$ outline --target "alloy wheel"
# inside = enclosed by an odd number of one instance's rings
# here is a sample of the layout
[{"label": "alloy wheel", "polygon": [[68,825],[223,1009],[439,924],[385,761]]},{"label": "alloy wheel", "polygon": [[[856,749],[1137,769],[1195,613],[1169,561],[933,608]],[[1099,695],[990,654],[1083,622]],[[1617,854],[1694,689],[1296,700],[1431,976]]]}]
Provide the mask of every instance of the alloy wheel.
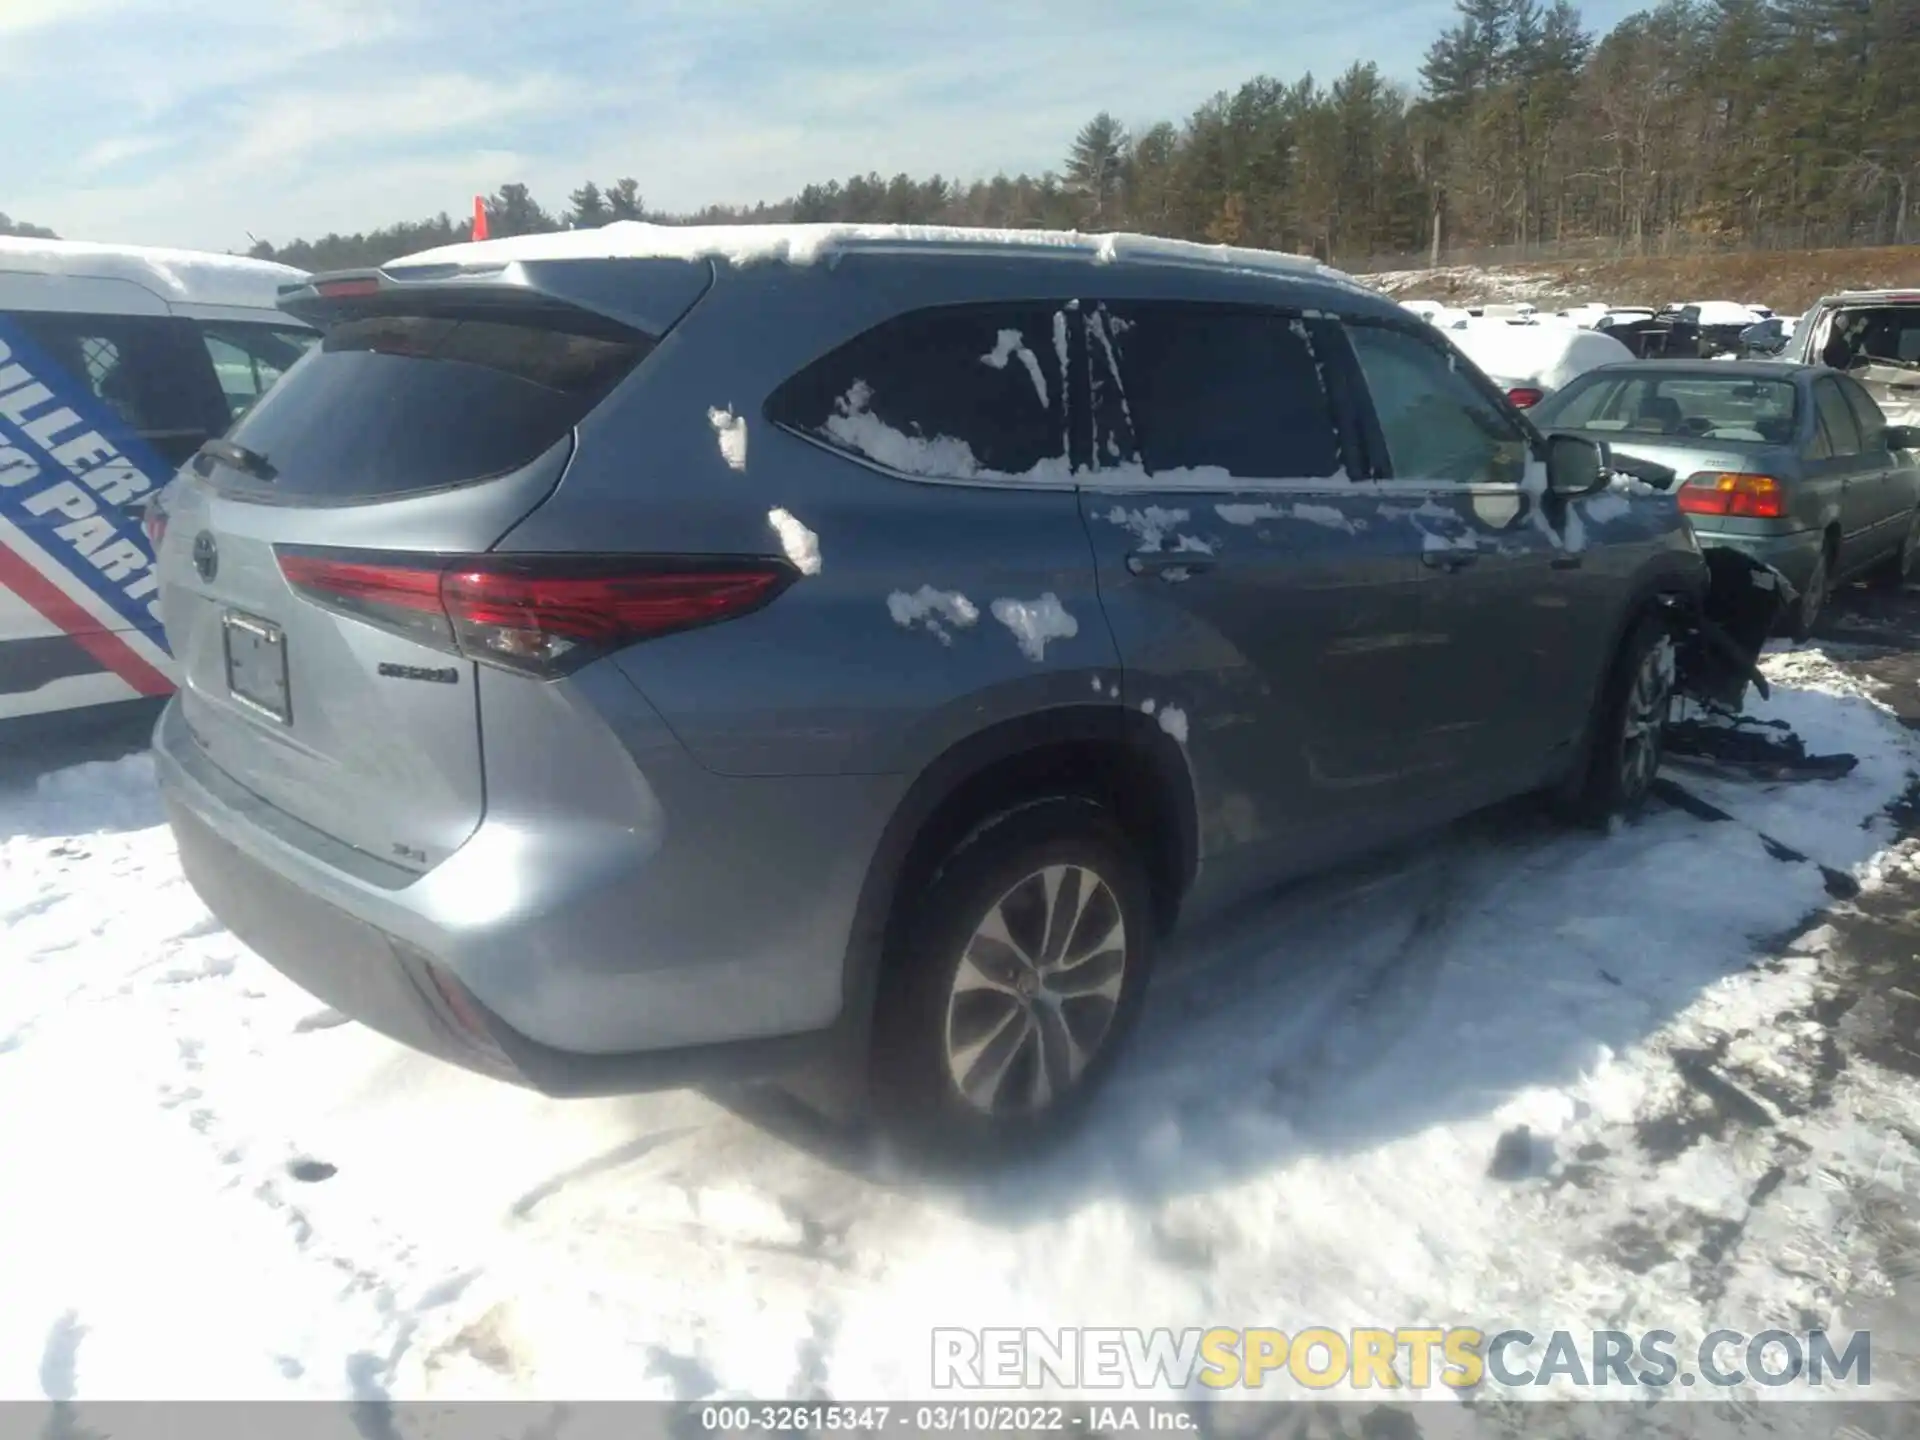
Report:
[{"label": "alloy wheel", "polygon": [[986,1115],[1030,1113],[1045,1109],[1076,1082],[1111,1033],[1129,961],[1125,919],[1113,888],[1095,870],[1076,864],[1054,864],[1030,874],[1001,895],[974,927],[959,960],[946,1010],[946,1060],[949,1077],[967,1104]]},{"label": "alloy wheel", "polygon": [[1660,764],[1663,730],[1667,719],[1675,682],[1675,652],[1671,638],[1663,634],[1646,652],[1635,671],[1626,700],[1621,761],[1621,795],[1627,802],[1637,801],[1650,787]]}]

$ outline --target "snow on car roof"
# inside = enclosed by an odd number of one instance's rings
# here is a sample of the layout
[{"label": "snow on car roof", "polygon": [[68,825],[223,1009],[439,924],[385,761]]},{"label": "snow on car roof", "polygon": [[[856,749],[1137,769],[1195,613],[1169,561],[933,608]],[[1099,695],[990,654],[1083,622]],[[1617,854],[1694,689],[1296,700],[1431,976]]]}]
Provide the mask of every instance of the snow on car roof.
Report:
[{"label": "snow on car roof", "polygon": [[1514,326],[1499,322],[1478,321],[1444,332],[1488,377],[1510,385],[1525,385],[1555,391],[1589,369],[1635,358],[1628,348],[1606,334],[1569,326]]},{"label": "snow on car roof", "polygon": [[25,272],[77,278],[124,280],[141,286],[171,302],[274,310],[278,286],[307,278],[305,271],[278,263],[210,252],[0,237],[0,271]]},{"label": "snow on car roof", "polygon": [[432,265],[488,266],[540,260],[634,258],[723,259],[735,265],[769,261],[803,266],[844,251],[917,248],[1004,249],[1076,254],[1104,263],[1151,262],[1210,266],[1318,279],[1364,289],[1351,277],[1308,257],[1251,248],[1201,244],[1136,234],[930,226],[843,224],[668,226],[624,220],[601,227],[447,245],[403,257],[386,267],[390,270]]},{"label": "snow on car roof", "polygon": [[1699,310],[1699,323],[1707,325],[1744,325],[1753,323],[1761,318],[1747,306],[1733,302],[1721,301],[1690,301],[1690,307]]}]

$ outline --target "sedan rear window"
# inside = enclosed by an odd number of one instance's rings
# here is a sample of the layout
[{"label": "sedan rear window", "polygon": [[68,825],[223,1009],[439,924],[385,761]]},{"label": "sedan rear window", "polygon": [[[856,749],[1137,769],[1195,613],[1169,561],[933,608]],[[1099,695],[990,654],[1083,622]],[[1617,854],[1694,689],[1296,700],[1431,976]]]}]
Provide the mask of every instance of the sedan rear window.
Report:
[{"label": "sedan rear window", "polygon": [[493,311],[477,313],[383,314],[342,319],[260,399],[232,431],[231,439],[273,467],[273,495],[339,500],[383,498],[437,489],[511,472],[539,457],[591,411],[652,347],[651,338],[578,310]]},{"label": "sedan rear window", "polygon": [[1535,422],[1543,427],[1781,444],[1791,442],[1797,423],[1795,387],[1787,381],[1734,376],[1650,374],[1613,371],[1582,376],[1534,410]]}]

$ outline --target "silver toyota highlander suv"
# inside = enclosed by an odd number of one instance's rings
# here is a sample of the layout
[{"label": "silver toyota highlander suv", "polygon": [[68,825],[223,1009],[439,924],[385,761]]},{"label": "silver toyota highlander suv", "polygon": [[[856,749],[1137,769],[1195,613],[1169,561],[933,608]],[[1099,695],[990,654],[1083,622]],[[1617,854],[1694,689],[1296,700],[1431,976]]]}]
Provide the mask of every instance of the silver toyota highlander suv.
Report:
[{"label": "silver toyota highlander suv", "polygon": [[1671,494],[1609,479],[1604,449],[1578,437],[1543,438],[1428,325],[1310,260],[1125,237],[856,229],[666,230],[640,225],[461,246],[288,289],[282,306],[326,335],[223,440],[209,443],[166,490],[158,519],[166,632],[184,675],[154,737],[162,785],[189,880],[234,932],[313,994],[409,1045],[556,1094],[606,1093],[739,1077],[840,1094],[927,1149],[999,1152],[1069,1117],[1113,1060],[1169,928],[1250,892],[1518,793],[1546,790],[1589,817],[1638,806],[1657,765],[1665,706],[1696,635],[1709,573]]}]

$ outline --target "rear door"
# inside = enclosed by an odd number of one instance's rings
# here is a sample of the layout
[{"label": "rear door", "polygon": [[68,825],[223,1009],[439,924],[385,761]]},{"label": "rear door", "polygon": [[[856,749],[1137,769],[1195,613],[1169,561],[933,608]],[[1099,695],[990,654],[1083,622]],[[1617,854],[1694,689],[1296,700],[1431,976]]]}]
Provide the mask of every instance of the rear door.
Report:
[{"label": "rear door", "polygon": [[484,798],[473,663],[452,652],[433,570],[446,557],[484,552],[554,489],[571,453],[573,427],[652,347],[651,337],[564,305],[508,296],[487,304],[447,298],[386,300],[375,313],[349,311],[169,490],[161,563],[166,628],[182,667],[181,714],[213,763],[265,802],[328,837],[407,870],[424,871],[453,851],[479,823]]},{"label": "rear door", "polygon": [[1860,383],[1845,375],[1836,380],[1857,421],[1864,461],[1874,467],[1871,483],[1875,494],[1879,546],[1890,554],[1903,543],[1919,496],[1915,491],[1915,470],[1904,463],[1905,457],[1887,449],[1887,421],[1881,406]]},{"label": "rear door", "polygon": [[1830,494],[1837,487],[1842,535],[1839,567],[1844,572],[1852,572],[1876,558],[1887,546],[1888,497],[1883,483],[1885,464],[1865,452],[1859,424],[1836,376],[1822,376],[1814,383],[1814,395],[1827,452],[1819,464]]},{"label": "rear door", "polygon": [[1404,734],[1404,696],[1417,649],[1419,562],[1410,531],[1377,524],[1372,501],[1348,480],[1351,405],[1334,385],[1325,347],[1332,324],[1282,312],[1219,305],[1094,299],[1085,307],[1096,471],[1081,490],[1103,601],[1123,661],[1127,703],[1150,714],[1187,749],[1200,794],[1204,875],[1216,895],[1229,894],[1342,847],[1364,844],[1399,824],[1408,768],[1420,762]]},{"label": "rear door", "polygon": [[0,317],[0,717],[166,694],[171,670],[159,624],[150,549],[141,525],[141,510],[179,464],[226,423],[217,388],[191,322],[173,317],[21,310]]}]

